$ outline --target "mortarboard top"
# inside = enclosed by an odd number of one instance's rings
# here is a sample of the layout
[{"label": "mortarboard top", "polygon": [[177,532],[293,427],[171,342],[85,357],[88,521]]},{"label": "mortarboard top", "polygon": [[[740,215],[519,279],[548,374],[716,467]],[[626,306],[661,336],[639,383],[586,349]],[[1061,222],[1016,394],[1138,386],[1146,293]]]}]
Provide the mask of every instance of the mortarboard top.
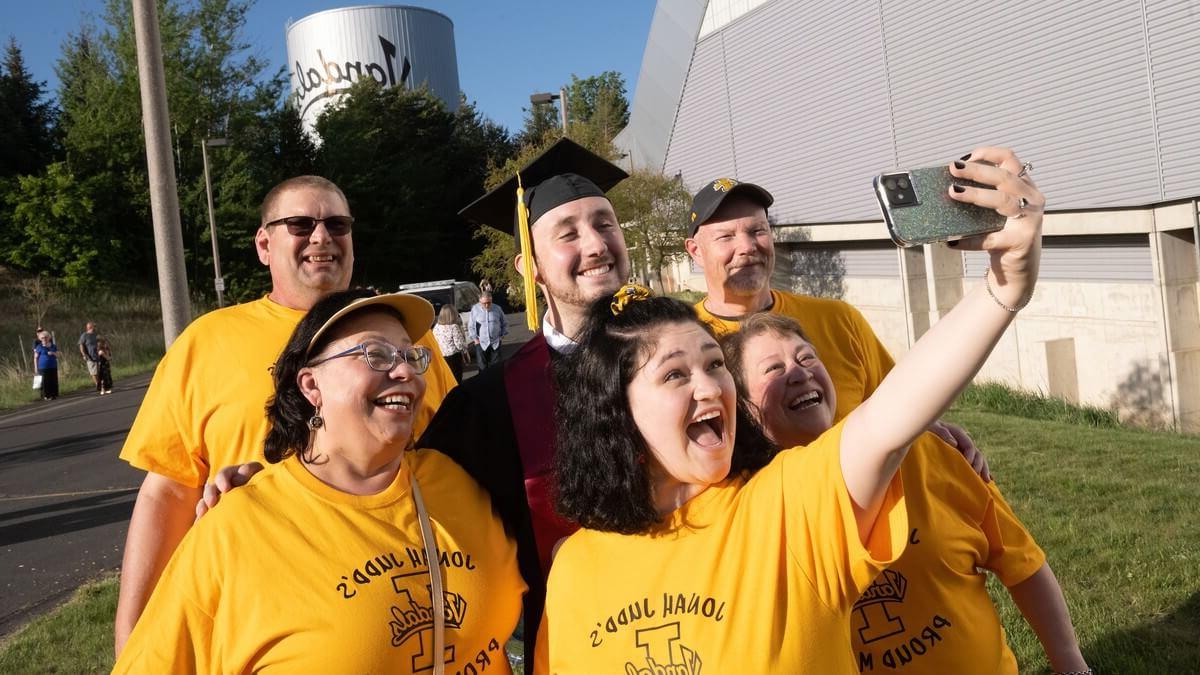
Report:
[{"label": "mortarboard top", "polygon": [[[585,197],[601,196],[629,175],[624,170],[567,138],[562,138],[518,171],[521,184],[524,188],[524,201],[529,212],[528,220],[531,226],[545,213],[560,205]],[[517,235],[517,200],[518,178],[514,176],[462,209],[459,214],[472,221]]]}]

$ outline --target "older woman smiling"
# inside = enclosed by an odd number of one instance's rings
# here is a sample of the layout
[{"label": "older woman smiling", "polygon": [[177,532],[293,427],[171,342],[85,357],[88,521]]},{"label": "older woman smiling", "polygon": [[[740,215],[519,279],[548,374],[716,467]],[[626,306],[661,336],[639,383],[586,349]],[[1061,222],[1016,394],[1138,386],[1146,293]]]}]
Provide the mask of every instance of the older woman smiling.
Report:
[{"label": "older woman smiling", "polygon": [[410,451],[413,418],[421,403],[430,352],[414,343],[432,324],[432,308],[424,299],[400,294],[377,296],[367,291],[345,291],[319,301],[297,327],[274,368],[276,394],[267,407],[271,425],[264,452],[271,465],[244,487],[230,494],[191,530],[175,553],[116,666],[115,672],[362,672],[405,673],[432,670],[509,672],[503,645],[517,623],[524,586],[516,567],[515,546],[492,511],[488,497],[455,463],[433,450]]}]

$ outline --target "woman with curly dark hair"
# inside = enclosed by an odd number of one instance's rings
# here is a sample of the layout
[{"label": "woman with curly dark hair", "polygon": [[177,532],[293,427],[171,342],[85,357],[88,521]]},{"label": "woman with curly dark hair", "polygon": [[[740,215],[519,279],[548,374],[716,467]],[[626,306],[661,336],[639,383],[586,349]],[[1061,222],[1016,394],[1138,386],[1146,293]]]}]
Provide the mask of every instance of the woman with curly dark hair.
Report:
[{"label": "woman with curly dark hair", "polygon": [[515,546],[494,514],[488,495],[453,462],[434,450],[410,451],[413,419],[421,403],[431,352],[414,344],[432,324],[432,306],[415,296],[355,290],[336,293],[318,302],[300,322],[273,369],[276,392],[267,409],[270,425],[264,452],[271,465],[244,487],[222,497],[222,502],[192,528],[174,554],[117,663],[114,672],[363,672],[402,673],[480,670],[510,672],[503,647],[518,620],[524,584],[517,569]]},{"label": "woman with curly dark hair", "polygon": [[[716,673],[855,673],[848,628],[852,609],[872,580],[904,550],[909,534],[903,487],[896,474],[910,442],[938,417],[979,368],[1019,308],[1028,303],[1038,272],[1043,199],[1010,150],[977,148],[970,163],[952,167],[952,175],[996,188],[953,186],[949,198],[991,208],[1009,217],[1003,230],[959,245],[991,253],[990,275],[920,340],[866,401],[804,449],[789,448],[774,454],[742,439],[749,432],[720,348],[709,329],[684,305],[631,286],[591,307],[578,349],[558,363],[558,503],[563,516],[585,527],[562,544],[552,565],[537,656],[537,672]],[[817,408],[828,403],[809,394],[794,404]]]}]

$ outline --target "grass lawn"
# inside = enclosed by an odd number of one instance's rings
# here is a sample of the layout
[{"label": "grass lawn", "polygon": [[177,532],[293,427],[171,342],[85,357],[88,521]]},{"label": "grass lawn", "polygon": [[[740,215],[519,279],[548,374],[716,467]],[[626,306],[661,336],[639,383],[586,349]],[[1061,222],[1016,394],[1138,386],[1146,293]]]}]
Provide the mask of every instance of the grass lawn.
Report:
[{"label": "grass lawn", "polygon": [[[993,472],[1011,504],[1044,548],[1066,594],[1085,655],[1097,673],[1150,674],[1195,672],[1200,661],[1200,519],[1195,512],[1200,503],[1200,437],[995,414],[966,405],[953,411],[949,419],[967,428],[988,456]],[[116,600],[116,580],[110,579],[85,587],[60,611],[36,621],[0,645],[0,673],[105,673],[110,667],[112,617]],[[1001,587],[993,583],[993,593],[1023,673],[1048,673],[1041,647]]]},{"label": "grass lawn", "polygon": [[[1053,421],[1036,421],[991,413],[959,410],[949,417],[969,431],[987,455],[994,475],[1011,504],[1044,549],[1064,589],[1085,656],[1098,673],[1146,673],[1195,672],[1200,663],[1200,520],[1195,512],[1200,503],[1200,436],[1090,427]],[[993,593],[1023,673],[1048,672],[1040,645],[1001,586],[993,582]]]},{"label": "grass lawn", "polygon": [[0,644],[0,673],[16,675],[108,673],[112,669],[113,623],[117,602],[117,580],[115,576],[109,576],[82,586],[67,603],[50,615],[40,617]]}]

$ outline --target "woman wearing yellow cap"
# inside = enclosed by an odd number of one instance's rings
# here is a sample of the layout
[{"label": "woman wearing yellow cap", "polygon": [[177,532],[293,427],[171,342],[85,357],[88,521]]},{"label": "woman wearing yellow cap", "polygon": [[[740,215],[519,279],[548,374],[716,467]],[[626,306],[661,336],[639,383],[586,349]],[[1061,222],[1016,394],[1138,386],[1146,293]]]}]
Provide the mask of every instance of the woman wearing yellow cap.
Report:
[{"label": "woman wearing yellow cap", "polygon": [[300,322],[274,368],[276,392],[266,411],[272,425],[264,449],[270,465],[243,488],[231,493],[190,531],[168,565],[115,668],[115,672],[321,672],[325,673],[510,672],[503,647],[518,619],[524,585],[516,567],[515,546],[492,511],[488,497],[456,464],[433,450],[409,451],[413,417],[421,402],[430,352],[414,344],[432,325],[433,309],[424,299],[400,294],[377,296],[367,291],[344,291],[320,301]]}]

